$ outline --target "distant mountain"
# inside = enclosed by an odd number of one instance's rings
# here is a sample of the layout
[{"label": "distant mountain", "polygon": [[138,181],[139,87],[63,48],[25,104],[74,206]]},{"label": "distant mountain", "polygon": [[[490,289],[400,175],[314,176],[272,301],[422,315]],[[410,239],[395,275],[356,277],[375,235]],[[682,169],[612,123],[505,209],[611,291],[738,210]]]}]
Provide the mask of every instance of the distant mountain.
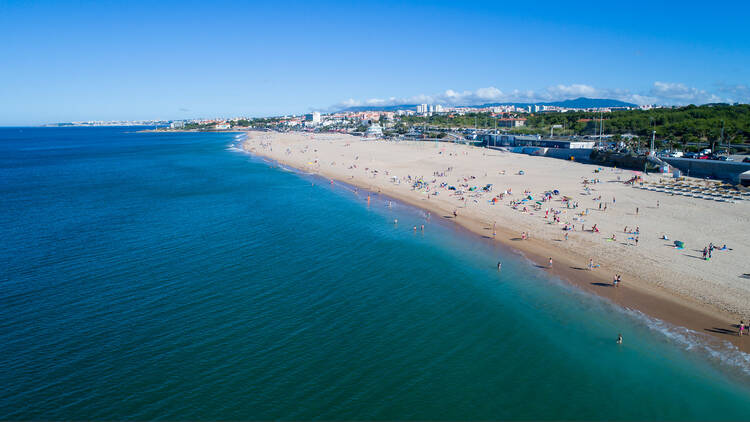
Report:
[{"label": "distant mountain", "polygon": [[353,112],[376,111],[392,111],[414,109],[417,107],[417,104],[404,104],[400,105],[380,106],[356,106],[350,107],[340,110],[342,112]]},{"label": "distant mountain", "polygon": [[624,102],[619,100],[609,99],[594,99],[581,97],[571,100],[566,100],[558,102],[546,103],[542,105],[547,105],[572,108],[595,108],[618,107],[637,107],[636,104]]},{"label": "distant mountain", "polygon": [[[613,99],[595,99],[583,97],[553,102],[529,102],[523,103],[519,102],[489,103],[478,105],[468,105],[462,107],[477,108],[481,108],[499,106],[512,106],[524,108],[531,105],[543,105],[570,108],[600,108],[623,107],[638,107],[635,104]],[[416,108],[417,104],[404,104],[400,105],[380,106],[358,106],[350,107],[340,110],[343,112],[383,111],[412,110]]]}]

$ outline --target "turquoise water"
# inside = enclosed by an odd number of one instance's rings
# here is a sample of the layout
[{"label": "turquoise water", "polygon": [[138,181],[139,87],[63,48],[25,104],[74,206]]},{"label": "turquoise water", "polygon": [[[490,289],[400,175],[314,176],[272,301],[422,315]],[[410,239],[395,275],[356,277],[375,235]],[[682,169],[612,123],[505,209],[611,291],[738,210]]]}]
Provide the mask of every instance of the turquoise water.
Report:
[{"label": "turquoise water", "polygon": [[[374,195],[369,207],[365,196],[344,185],[289,171],[231,148],[238,140],[234,134],[140,134],[124,128],[0,128],[0,376],[0,419],[336,420],[349,419],[478,420],[501,419],[734,420],[750,418],[750,359],[723,344],[609,305],[550,277],[527,261],[423,212]],[[426,224],[425,232],[414,233],[411,226]],[[624,345],[614,344],[618,331],[624,335]],[[495,269],[498,258],[504,262],[501,275]]]}]

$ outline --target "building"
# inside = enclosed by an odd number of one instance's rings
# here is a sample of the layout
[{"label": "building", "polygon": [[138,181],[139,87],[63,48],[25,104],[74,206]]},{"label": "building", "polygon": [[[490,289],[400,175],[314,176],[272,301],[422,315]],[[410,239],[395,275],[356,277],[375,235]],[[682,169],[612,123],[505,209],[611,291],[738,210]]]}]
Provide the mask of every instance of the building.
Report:
[{"label": "building", "polygon": [[438,104],[434,106],[434,112],[439,113],[445,112],[444,111],[444,107],[442,105]]},{"label": "building", "polygon": [[592,149],[596,143],[592,141],[585,141],[574,139],[551,138],[547,139],[543,139],[537,135],[519,135],[497,134],[487,134],[481,136],[481,140],[485,146],[520,147],[535,147],[565,149]]},{"label": "building", "polygon": [[417,105],[416,109],[418,114],[425,114],[429,112],[429,109],[427,104],[419,104],[421,105]]},{"label": "building", "polygon": [[215,125],[215,129],[219,130],[223,130],[230,129],[230,124],[228,123],[224,122],[222,123],[218,123]]},{"label": "building", "polygon": [[183,121],[174,121],[170,123],[170,128],[173,129],[180,129],[184,128],[185,124],[185,122]]},{"label": "building", "polygon": [[367,129],[365,133],[365,138],[368,139],[373,139],[380,138],[384,135],[383,134],[381,126],[377,123],[372,123]]},{"label": "building", "polygon": [[321,120],[321,116],[319,112],[313,112],[312,115],[312,124],[315,125],[320,124]]},{"label": "building", "polygon": [[522,118],[501,118],[496,120],[498,127],[521,127],[525,126],[526,120],[528,119]]}]

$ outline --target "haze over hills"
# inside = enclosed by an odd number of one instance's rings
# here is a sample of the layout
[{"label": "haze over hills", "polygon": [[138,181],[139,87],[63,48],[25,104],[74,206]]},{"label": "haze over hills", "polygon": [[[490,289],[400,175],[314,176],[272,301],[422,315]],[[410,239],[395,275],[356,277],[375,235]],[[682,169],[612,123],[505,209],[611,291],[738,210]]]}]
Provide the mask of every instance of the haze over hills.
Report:
[{"label": "haze over hills", "polygon": [[[595,108],[618,107],[638,107],[635,104],[613,99],[597,99],[582,97],[574,99],[569,99],[561,101],[547,102],[516,102],[488,103],[476,105],[466,105],[461,107],[476,108],[480,108],[498,106],[508,106],[525,107],[531,105],[543,105],[570,108]],[[354,106],[345,108],[338,111],[345,112],[374,111],[390,111],[414,109],[418,104],[398,104],[400,105],[376,106]]]}]

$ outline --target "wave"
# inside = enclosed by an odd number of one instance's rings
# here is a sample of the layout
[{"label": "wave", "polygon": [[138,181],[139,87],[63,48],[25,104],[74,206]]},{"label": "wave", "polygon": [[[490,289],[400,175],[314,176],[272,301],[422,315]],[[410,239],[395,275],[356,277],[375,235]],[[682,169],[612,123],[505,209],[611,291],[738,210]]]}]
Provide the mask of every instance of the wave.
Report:
[{"label": "wave", "polygon": [[732,370],[734,374],[738,371],[750,380],[750,354],[743,352],[731,342],[724,340],[683,327],[674,325],[652,317],[632,308],[624,308],[625,312],[651,330],[660,334],[670,341],[688,351],[697,353],[708,357],[709,361]]}]

